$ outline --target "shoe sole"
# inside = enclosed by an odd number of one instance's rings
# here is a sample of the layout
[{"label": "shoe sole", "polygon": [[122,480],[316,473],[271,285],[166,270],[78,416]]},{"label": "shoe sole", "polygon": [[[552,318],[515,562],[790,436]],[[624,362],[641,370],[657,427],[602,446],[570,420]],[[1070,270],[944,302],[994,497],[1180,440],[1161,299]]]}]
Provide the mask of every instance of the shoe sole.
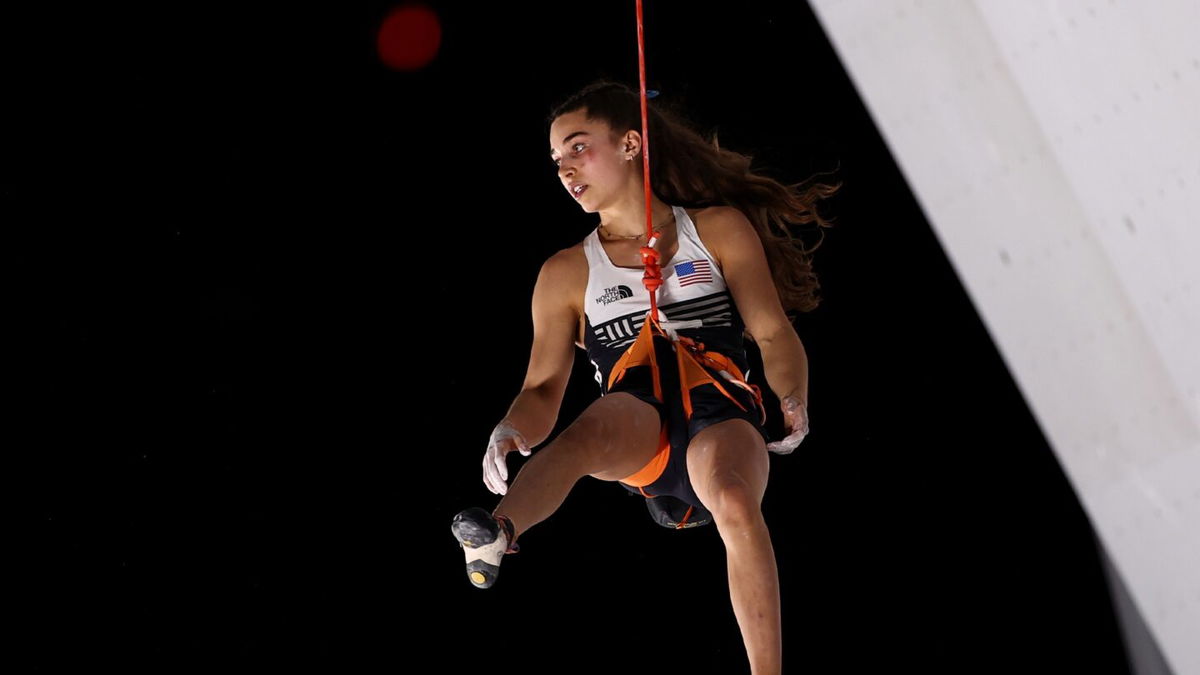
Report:
[{"label": "shoe sole", "polygon": [[451,527],[452,532],[464,551],[467,577],[476,588],[490,588],[498,578],[500,561],[507,548],[506,538],[498,525],[485,510],[473,507],[456,514]]}]

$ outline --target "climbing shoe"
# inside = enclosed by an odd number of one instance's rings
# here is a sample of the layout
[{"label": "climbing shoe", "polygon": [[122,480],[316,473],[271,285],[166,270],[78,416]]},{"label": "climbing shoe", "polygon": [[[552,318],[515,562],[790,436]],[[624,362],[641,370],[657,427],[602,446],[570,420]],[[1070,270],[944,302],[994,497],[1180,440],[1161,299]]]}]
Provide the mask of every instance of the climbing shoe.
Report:
[{"label": "climbing shoe", "polygon": [[494,517],[484,509],[477,507],[472,507],[458,513],[454,518],[451,527],[452,532],[464,551],[468,579],[476,588],[490,588],[498,577],[502,555],[519,552],[520,548],[515,542],[515,534],[514,527],[510,519],[503,515]]}]

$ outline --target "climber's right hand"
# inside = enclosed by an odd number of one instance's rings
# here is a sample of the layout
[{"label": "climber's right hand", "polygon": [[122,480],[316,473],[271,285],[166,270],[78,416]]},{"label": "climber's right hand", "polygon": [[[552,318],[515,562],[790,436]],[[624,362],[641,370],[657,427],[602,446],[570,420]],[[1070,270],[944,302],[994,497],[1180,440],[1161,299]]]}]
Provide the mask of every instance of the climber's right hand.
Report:
[{"label": "climber's right hand", "polygon": [[527,457],[531,454],[523,435],[514,428],[506,418],[496,426],[490,437],[483,461],[483,479],[486,487],[494,493],[503,495],[507,493],[507,487],[508,472],[506,464],[506,455],[510,452],[517,450]]}]

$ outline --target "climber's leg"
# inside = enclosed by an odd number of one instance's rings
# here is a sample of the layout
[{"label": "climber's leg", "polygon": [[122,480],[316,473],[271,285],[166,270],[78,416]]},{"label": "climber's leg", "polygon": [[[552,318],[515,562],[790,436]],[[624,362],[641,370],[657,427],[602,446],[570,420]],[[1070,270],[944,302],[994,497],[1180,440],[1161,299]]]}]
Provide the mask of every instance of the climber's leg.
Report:
[{"label": "climber's leg", "polygon": [[782,646],[781,609],[778,572],[771,539],[761,509],[769,472],[769,457],[762,434],[746,419],[730,419],[707,426],[693,438],[688,451],[688,468],[694,490],[711,513],[726,548],[728,573],[732,605],[741,630],[753,674],[781,672]]}]

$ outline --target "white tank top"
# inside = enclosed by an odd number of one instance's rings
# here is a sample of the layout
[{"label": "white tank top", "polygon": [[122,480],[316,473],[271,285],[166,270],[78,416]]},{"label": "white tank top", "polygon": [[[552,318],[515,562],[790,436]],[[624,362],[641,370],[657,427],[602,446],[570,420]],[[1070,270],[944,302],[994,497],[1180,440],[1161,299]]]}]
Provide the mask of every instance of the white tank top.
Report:
[{"label": "white tank top", "polygon": [[[693,221],[683,207],[673,206],[679,247],[671,260],[660,261],[663,282],[657,292],[658,308],[668,321],[699,320],[702,326],[677,329],[678,334],[698,340],[735,361],[743,372],[747,371],[742,332],[744,325],[716,261],[700,239]],[[637,336],[650,308],[649,293],[643,284],[644,267],[620,267],[614,264],[600,242],[597,228],[586,237],[583,248],[590,266],[585,297],[585,345],[603,395],[611,368]]]}]

